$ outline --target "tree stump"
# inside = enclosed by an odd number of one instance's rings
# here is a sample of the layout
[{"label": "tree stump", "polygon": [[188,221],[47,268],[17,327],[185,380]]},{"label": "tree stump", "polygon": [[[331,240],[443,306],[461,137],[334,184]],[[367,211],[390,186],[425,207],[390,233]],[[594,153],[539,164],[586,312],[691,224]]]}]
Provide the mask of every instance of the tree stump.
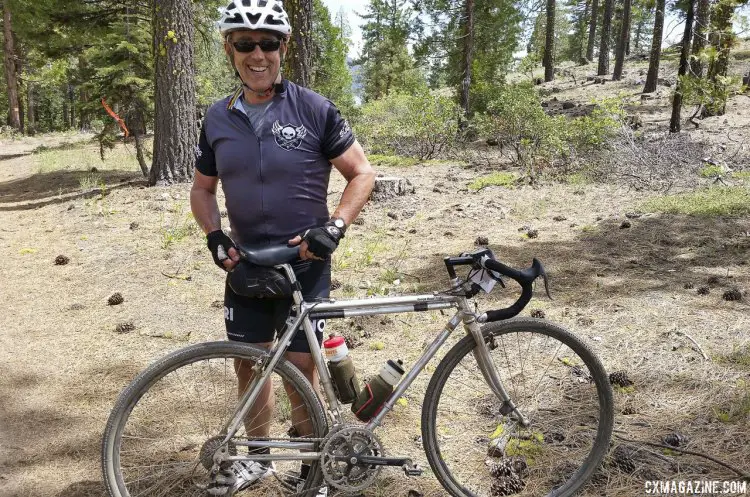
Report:
[{"label": "tree stump", "polygon": [[370,196],[370,200],[375,201],[381,201],[396,197],[414,193],[415,189],[408,179],[396,177],[377,177],[374,186],[373,190]]}]

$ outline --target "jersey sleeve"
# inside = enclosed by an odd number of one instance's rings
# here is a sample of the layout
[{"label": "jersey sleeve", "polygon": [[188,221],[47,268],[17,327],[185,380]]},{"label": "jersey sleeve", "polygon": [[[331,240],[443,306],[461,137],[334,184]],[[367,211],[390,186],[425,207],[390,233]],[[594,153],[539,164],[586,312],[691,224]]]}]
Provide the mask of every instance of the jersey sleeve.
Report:
[{"label": "jersey sleeve", "polygon": [[208,176],[218,176],[214,152],[208,141],[205,130],[205,120],[200,133],[199,141],[195,153],[196,158],[195,167],[201,174]]},{"label": "jersey sleeve", "polygon": [[331,103],[326,115],[326,122],[324,135],[322,143],[322,151],[326,158],[333,159],[342,155],[356,141],[352,130],[347,120],[342,117],[338,109]]}]

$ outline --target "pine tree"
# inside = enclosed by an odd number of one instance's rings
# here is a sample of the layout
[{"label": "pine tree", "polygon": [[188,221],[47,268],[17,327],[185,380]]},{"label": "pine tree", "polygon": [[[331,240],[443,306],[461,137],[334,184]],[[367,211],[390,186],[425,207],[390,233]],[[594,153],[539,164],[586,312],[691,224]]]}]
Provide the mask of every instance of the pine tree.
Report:
[{"label": "pine tree", "polygon": [[197,128],[195,95],[194,44],[194,34],[192,0],[155,0],[153,15],[153,42],[155,62],[155,112],[153,164],[150,173],[149,182],[152,186],[192,180],[194,163],[194,151],[197,144]]},{"label": "pine tree", "polygon": [[631,10],[632,0],[624,0],[622,18],[616,51],[616,58],[615,67],[613,73],[613,80],[620,80],[622,77],[625,57],[630,35],[631,15]]},{"label": "pine tree", "polygon": [[351,31],[343,14],[339,11],[335,23],[331,21],[330,13],[321,0],[315,0],[314,5],[313,28],[313,48],[316,55],[313,69],[312,88],[334,102],[344,114],[349,113],[354,106],[354,100],[352,90],[352,79],[347,62],[347,55],[350,41],[346,33]]},{"label": "pine tree", "polygon": [[292,28],[289,49],[285,63],[285,72],[288,78],[298,84],[306,87],[312,85],[313,69],[313,0],[286,0],[283,5],[288,14]]},{"label": "pine tree", "polygon": [[656,90],[660,62],[665,10],[665,0],[657,0],[652,43],[650,53],[650,59],[646,82],[644,86],[643,93],[650,93]]},{"label": "pine tree", "polygon": [[9,124],[14,130],[22,130],[18,76],[19,72],[18,67],[12,23],[13,16],[11,10],[11,5],[9,1],[5,0],[3,3],[3,51],[4,55],[3,60],[8,102],[9,116]]},{"label": "pine tree", "polygon": [[599,0],[592,0],[592,4],[590,18],[588,39],[586,53],[586,58],[589,62],[593,61],[596,36],[597,24],[597,20],[599,16]]},{"label": "pine tree", "polygon": [[702,77],[703,69],[703,64],[700,57],[701,51],[706,47],[707,35],[709,31],[711,0],[697,0],[697,7],[695,27],[691,52],[690,73],[698,78]]},{"label": "pine tree", "polygon": [[614,7],[614,0],[605,0],[604,9],[602,21],[601,38],[599,49],[599,57],[597,74],[601,76],[607,75],[609,71],[611,33],[612,19]]},{"label": "pine tree", "polygon": [[366,12],[360,15],[366,22],[362,25],[363,43],[362,53],[356,64],[362,65],[362,74],[364,94],[364,100],[368,101],[380,98],[395,90],[409,91],[419,86],[422,80],[408,51],[408,42],[414,15],[413,11],[406,7],[406,0],[372,0]]},{"label": "pine tree", "polygon": [[681,53],[678,72],[678,83],[673,98],[673,102],[672,113],[670,121],[670,133],[680,132],[681,126],[682,89],[683,83],[682,78],[687,74],[689,63],[690,45],[694,20],[694,0],[688,0],[684,32],[682,42]]},{"label": "pine tree", "polygon": [[545,74],[544,78],[546,82],[552,81],[554,77],[555,49],[555,0],[547,0],[546,9],[546,23],[545,32],[546,32],[543,64],[545,70]]}]

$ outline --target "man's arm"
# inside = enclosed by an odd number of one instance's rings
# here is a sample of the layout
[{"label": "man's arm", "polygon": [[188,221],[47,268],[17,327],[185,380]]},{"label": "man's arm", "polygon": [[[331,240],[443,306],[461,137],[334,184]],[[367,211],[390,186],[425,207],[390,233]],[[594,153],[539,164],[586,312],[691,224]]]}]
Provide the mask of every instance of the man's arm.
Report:
[{"label": "man's arm", "polygon": [[[221,220],[216,195],[218,183],[218,177],[205,175],[196,170],[193,184],[190,193],[190,200],[191,208],[194,218],[205,234],[221,230]],[[230,247],[227,252],[229,259],[224,259],[222,263],[227,271],[234,268],[239,261],[239,255],[235,248]]]},{"label": "man's arm", "polygon": [[190,193],[190,200],[191,208],[194,218],[205,234],[221,229],[221,223],[219,210],[216,195],[218,183],[218,177],[205,175],[196,170],[192,187]]},{"label": "man's arm", "polygon": [[339,204],[332,217],[342,217],[348,226],[354,221],[369,198],[375,182],[375,172],[368,161],[360,144],[356,141],[343,154],[331,161],[335,168],[343,175],[347,182]]},{"label": "man's arm", "polygon": [[[367,201],[374,186],[376,173],[368,161],[360,144],[356,140],[343,154],[331,160],[332,165],[346,178],[347,183],[338,206],[335,210],[333,216],[342,218],[348,226],[354,221]],[[288,242],[292,245],[300,244],[300,259],[320,259],[308,250],[308,243],[298,236]]]}]

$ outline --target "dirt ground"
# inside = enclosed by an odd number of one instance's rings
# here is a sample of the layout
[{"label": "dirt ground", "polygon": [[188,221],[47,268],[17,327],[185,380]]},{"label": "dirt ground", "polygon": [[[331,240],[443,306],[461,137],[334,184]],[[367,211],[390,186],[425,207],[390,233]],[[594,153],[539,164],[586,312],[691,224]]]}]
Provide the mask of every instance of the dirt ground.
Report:
[{"label": "dirt ground", "polygon": [[[641,496],[646,479],[733,479],[734,473],[701,457],[671,454],[647,445],[675,432],[688,437],[688,450],[705,453],[750,472],[749,408],[735,410],[750,401],[750,368],[722,359],[750,344],[750,218],[704,218],[648,213],[642,203],[655,193],[633,191],[625,184],[547,184],[511,188],[489,187],[475,193],[466,186],[489,169],[448,163],[400,168],[380,168],[380,173],[405,177],[415,186],[415,194],[368,205],[335,255],[333,278],[341,285],[333,294],[338,297],[446,289],[441,257],[474,249],[476,237],[485,236],[498,258],[516,267],[528,265],[534,256],[542,260],[551,276],[552,301],[539,290],[524,314],[537,310],[574,331],[596,351],[608,371],[626,370],[636,388],[617,392],[616,436],[613,445],[634,448],[635,470],[626,471],[610,460],[586,491],[587,495]],[[0,316],[0,497],[104,497],[99,467],[100,440],[109,411],[122,388],[153,359],[189,343],[225,339],[221,308],[211,304],[222,298],[223,281],[189,216],[188,185],[145,189],[130,150],[120,148],[108,163],[98,164],[98,149],[83,137],[53,137],[0,142]],[[420,355],[422,343],[437,334],[446,318],[432,312],[330,323],[332,331],[360,333],[362,344],[353,351],[358,370],[371,375],[389,358],[402,358],[407,365]],[[424,375],[382,431],[389,453],[413,455],[423,466],[427,462],[417,442],[421,396],[429,374]],[[706,120],[697,133],[717,135],[731,131],[734,140],[750,141],[750,102],[745,95],[731,101],[729,117]],[[411,489],[434,496],[445,495],[430,474],[411,480],[392,470],[364,495],[406,497]],[[585,103],[591,96],[580,83],[555,94]],[[487,309],[509,302],[512,289],[481,299]],[[71,153],[76,167],[57,169],[46,160]],[[655,127],[664,128],[664,108],[647,115]],[[344,186],[336,176],[330,186],[332,206]],[[737,288],[743,296],[740,301],[724,301],[722,293]],[[125,298],[122,304],[110,307],[106,300],[117,291]],[[54,264],[59,254],[70,258],[67,265]],[[129,323],[135,328],[123,334],[115,329]],[[53,150],[30,153],[42,144]],[[528,238],[528,228],[537,229],[538,237]],[[373,350],[373,342],[382,342],[384,350]]]}]

